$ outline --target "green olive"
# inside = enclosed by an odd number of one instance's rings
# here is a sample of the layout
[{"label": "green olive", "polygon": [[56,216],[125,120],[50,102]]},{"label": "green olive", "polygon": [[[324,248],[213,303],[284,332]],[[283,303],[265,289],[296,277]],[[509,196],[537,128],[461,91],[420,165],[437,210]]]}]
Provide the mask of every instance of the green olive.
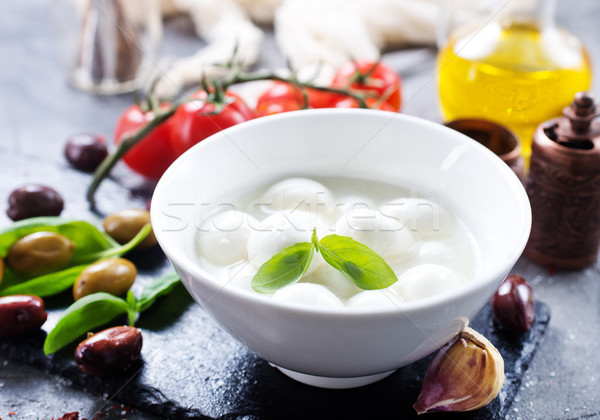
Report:
[{"label": "green olive", "polygon": [[38,276],[60,270],[67,267],[73,255],[76,245],[63,235],[53,232],[37,232],[28,235],[16,241],[9,250],[6,257],[6,262],[8,266],[18,273],[30,276]]},{"label": "green olive", "polygon": [[116,296],[122,296],[127,292],[134,282],[137,275],[137,270],[134,264],[127,260],[122,258],[106,258],[98,261],[85,268],[76,279],[73,288],[73,294],[75,301],[86,295],[98,292],[104,292],[112,294]]},{"label": "green olive", "polygon": [[[150,214],[148,211],[139,209],[126,209],[114,213],[106,217],[103,222],[103,227],[108,234],[119,243],[122,244],[129,242],[146,224],[150,224]],[[154,233],[151,231],[148,236],[137,246],[142,249],[151,247],[157,243]]]}]

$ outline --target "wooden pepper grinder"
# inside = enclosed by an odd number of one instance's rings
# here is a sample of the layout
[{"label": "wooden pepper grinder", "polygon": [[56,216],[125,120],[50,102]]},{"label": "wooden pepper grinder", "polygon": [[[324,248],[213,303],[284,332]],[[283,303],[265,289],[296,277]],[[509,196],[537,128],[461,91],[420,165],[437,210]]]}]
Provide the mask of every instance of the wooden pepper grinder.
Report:
[{"label": "wooden pepper grinder", "polygon": [[593,263],[597,255],[600,243],[600,123],[594,119],[598,116],[592,93],[580,92],[575,95],[574,102],[563,110],[563,117],[552,119],[538,126],[533,137],[529,176],[526,183],[526,189],[531,203],[533,218],[531,235],[524,253],[526,257],[541,265],[558,269],[581,269]]}]

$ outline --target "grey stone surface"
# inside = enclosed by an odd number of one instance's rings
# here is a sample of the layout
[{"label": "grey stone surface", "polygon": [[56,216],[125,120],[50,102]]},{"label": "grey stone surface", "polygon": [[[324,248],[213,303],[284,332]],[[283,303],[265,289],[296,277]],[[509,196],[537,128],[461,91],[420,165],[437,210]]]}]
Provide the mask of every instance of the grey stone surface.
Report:
[{"label": "grey stone surface", "polygon": [[[68,87],[57,59],[57,47],[54,43],[49,0],[22,0],[17,2],[0,1],[0,153],[16,152],[25,157],[37,157],[63,164],[62,149],[65,140],[71,133],[84,131],[103,133],[110,138],[117,115],[132,102],[130,96],[102,97],[91,96]],[[597,352],[600,342],[599,326],[600,322],[600,267],[597,262],[593,267],[581,271],[550,274],[543,268],[522,259],[514,269],[532,281],[536,297],[550,305],[553,317],[545,337],[525,376],[507,419],[555,419],[600,418],[600,394],[598,390],[600,363]],[[153,418],[149,414],[139,412],[121,413],[125,409],[112,401],[110,395],[98,396],[57,376],[0,357],[0,418],[51,418],[70,411],[77,411],[90,418],[97,411],[104,413],[104,418]],[[557,21],[581,38],[588,47],[595,69],[595,81],[600,80],[600,5],[597,0],[558,1]],[[403,71],[406,103],[404,112],[434,120],[440,119],[435,103],[436,94],[432,53]],[[166,55],[184,55],[192,52],[201,44],[193,36],[185,20],[173,24],[184,31],[167,30]],[[273,38],[268,38],[261,53],[262,66],[281,65],[282,59],[273,49]],[[4,186],[11,181],[9,176],[1,181]],[[600,90],[597,82],[594,89],[598,96]],[[5,226],[6,220],[1,218],[0,226]],[[16,411],[15,416],[8,416],[9,411]]]}]

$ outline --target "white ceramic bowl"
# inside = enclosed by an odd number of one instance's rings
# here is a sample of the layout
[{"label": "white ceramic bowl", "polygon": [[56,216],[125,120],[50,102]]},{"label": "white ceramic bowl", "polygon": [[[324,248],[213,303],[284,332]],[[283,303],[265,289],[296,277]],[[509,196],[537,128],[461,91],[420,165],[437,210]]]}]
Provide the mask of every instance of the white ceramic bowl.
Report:
[{"label": "white ceramic bowl", "polygon": [[[531,220],[530,206],[522,185],[510,169],[490,151],[464,135],[434,123],[408,116],[380,111],[331,109],[293,112],[254,120],[225,130],[203,141],[181,156],[166,172],[158,184],[152,200],[151,218],[158,242],[180,275],[183,283],[195,300],[231,334],[253,351],[295,379],[317,386],[339,388],[358,386],[378,380],[400,367],[423,357],[440,347],[460,331],[486,304],[521,254],[529,235]],[[362,178],[410,187],[441,202],[467,224],[479,245],[481,262],[473,281],[449,293],[403,304],[400,309],[299,307],[280,303],[258,293],[223,286],[198,265],[194,247],[194,236],[202,220],[217,203],[234,202],[240,191],[248,191],[289,176],[328,176]]]}]

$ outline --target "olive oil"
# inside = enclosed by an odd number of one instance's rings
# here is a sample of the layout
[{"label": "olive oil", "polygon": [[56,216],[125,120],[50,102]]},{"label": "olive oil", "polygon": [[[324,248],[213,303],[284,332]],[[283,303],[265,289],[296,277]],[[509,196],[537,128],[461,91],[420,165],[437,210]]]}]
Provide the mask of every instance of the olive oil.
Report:
[{"label": "olive oil", "polygon": [[591,73],[589,57],[578,39],[564,30],[553,27],[542,31],[536,23],[526,22],[513,22],[504,25],[499,22],[490,22],[482,28],[467,28],[450,36],[447,44],[437,56],[439,99],[443,115],[446,120],[471,117],[483,118],[505,125],[518,135],[522,143],[524,156],[528,158],[531,152],[531,141],[533,133],[538,124],[561,114],[563,108],[569,104],[576,92],[590,89]]}]

